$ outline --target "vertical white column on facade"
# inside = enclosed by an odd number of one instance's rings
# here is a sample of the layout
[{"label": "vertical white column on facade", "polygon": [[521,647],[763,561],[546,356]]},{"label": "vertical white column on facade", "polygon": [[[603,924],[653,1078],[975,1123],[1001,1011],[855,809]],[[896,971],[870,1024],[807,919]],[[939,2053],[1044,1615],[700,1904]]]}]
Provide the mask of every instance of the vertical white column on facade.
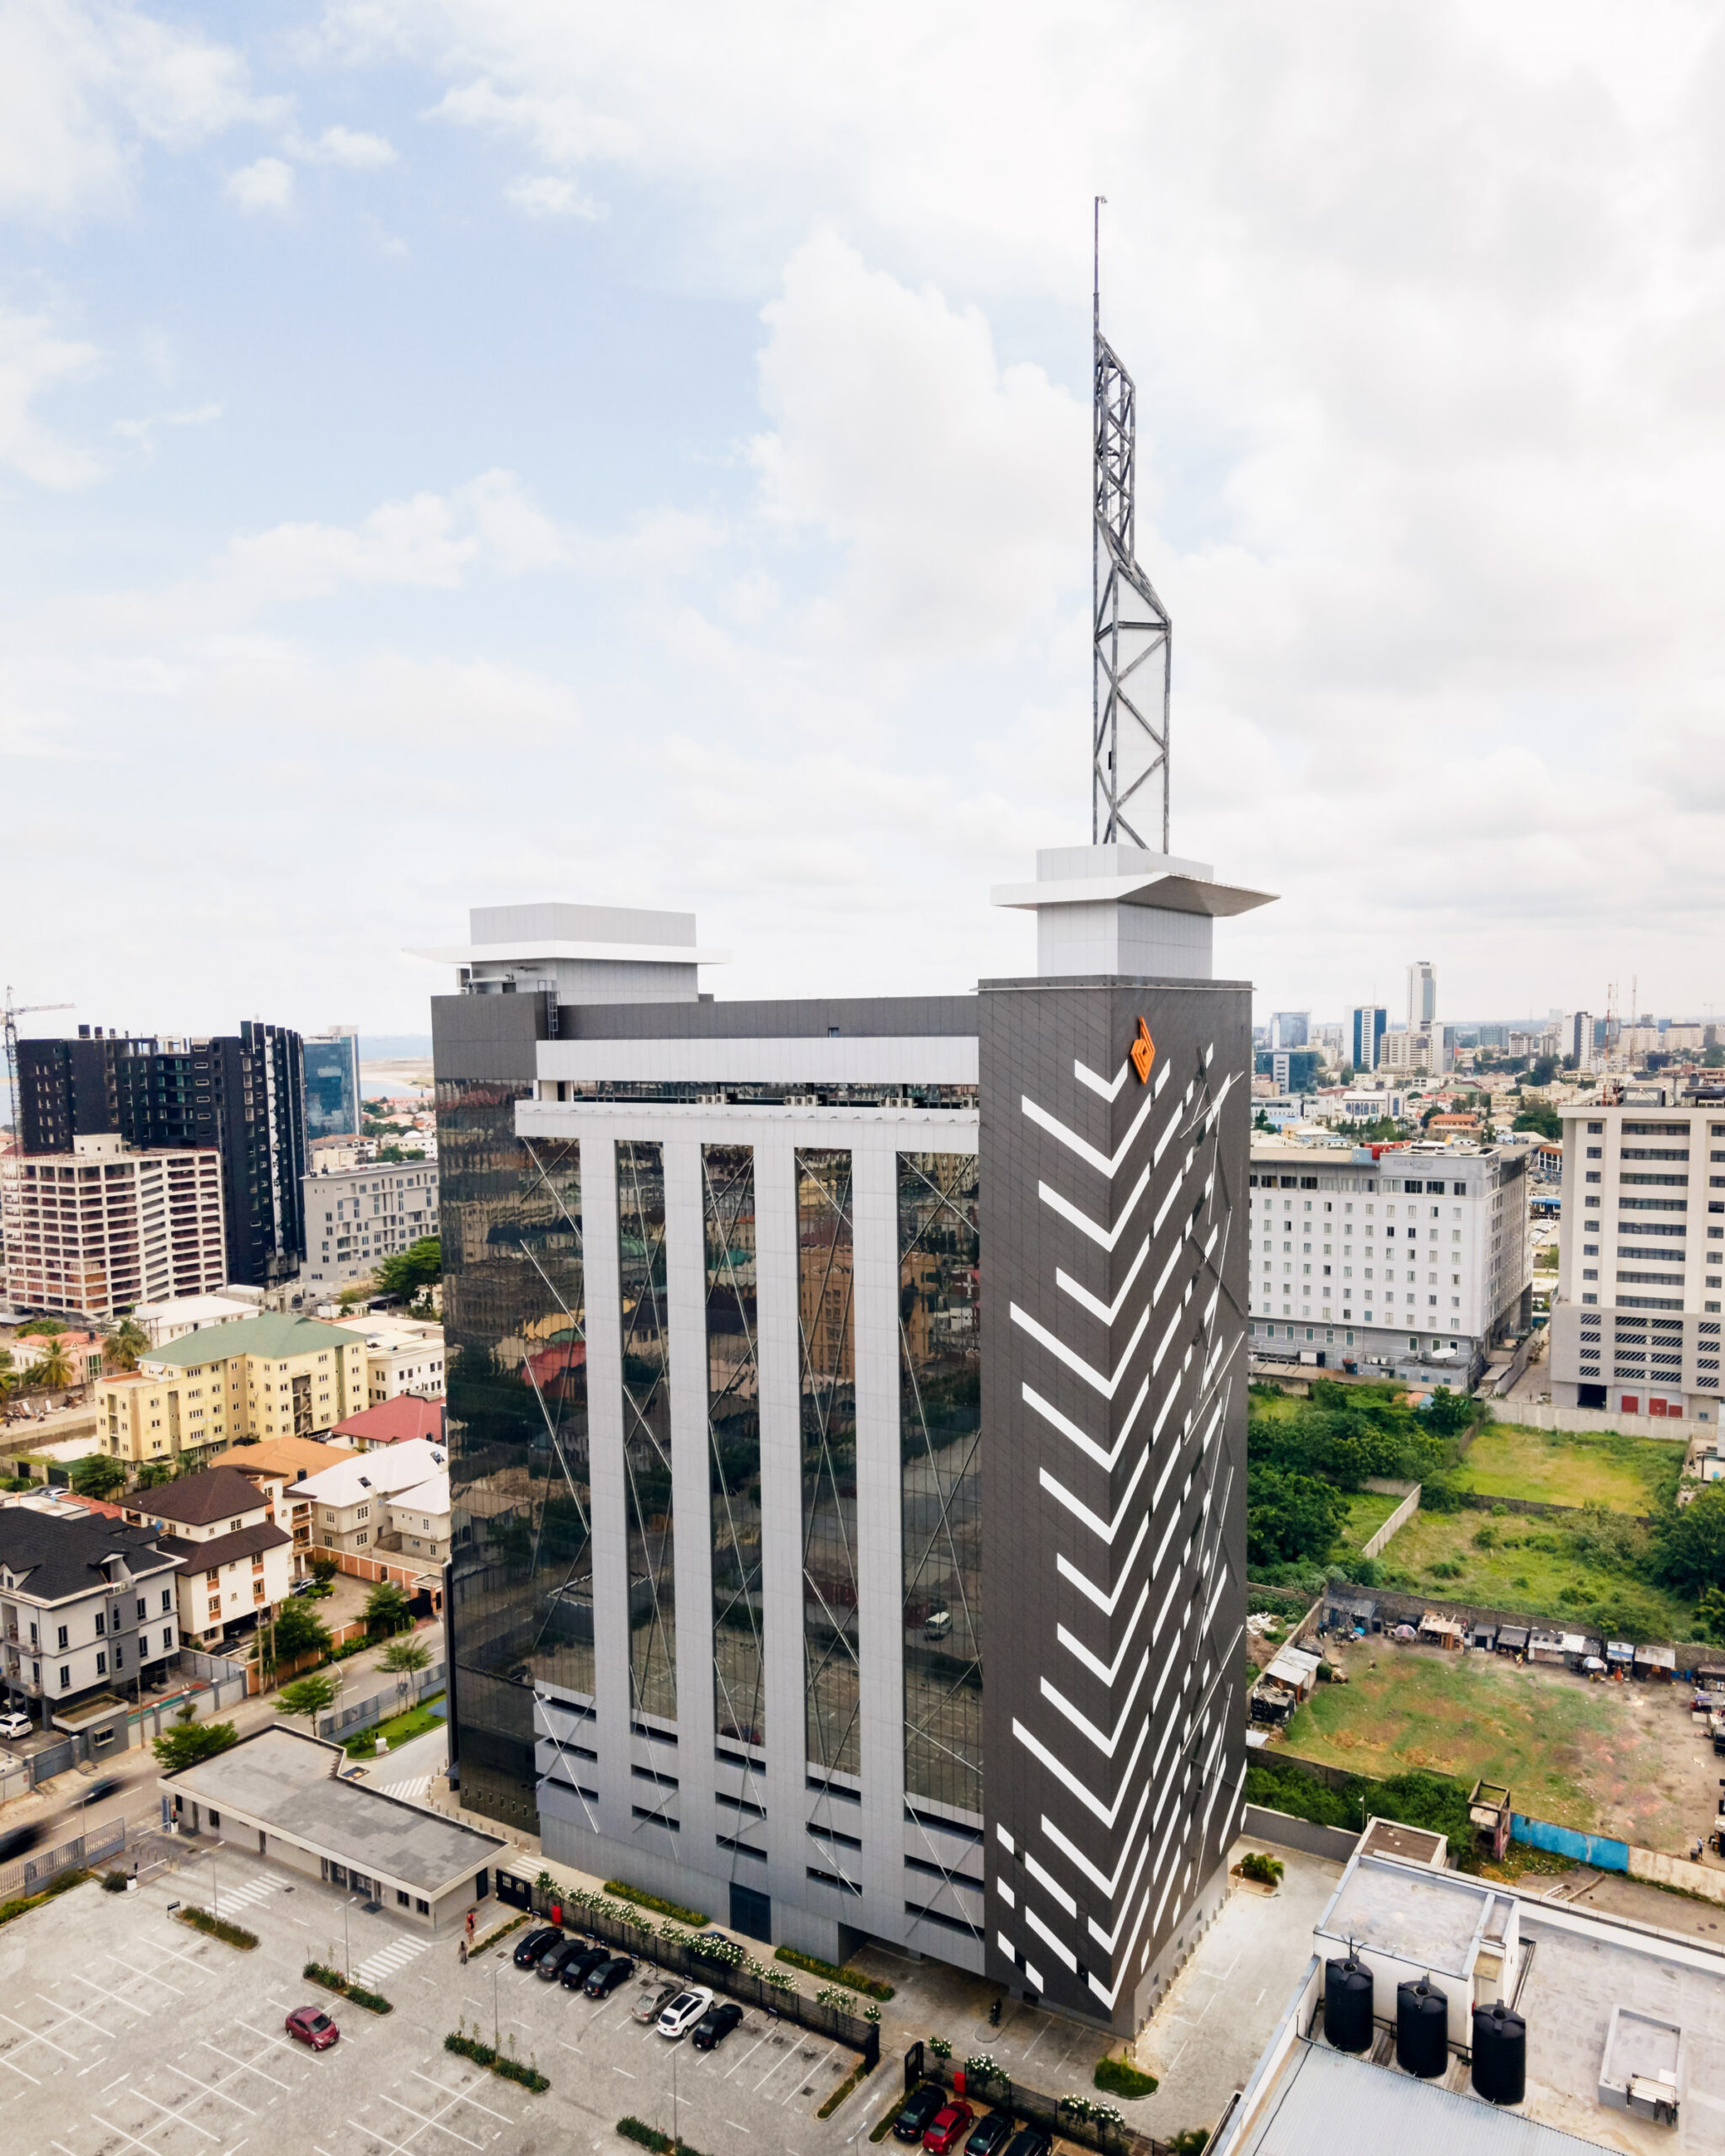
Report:
[{"label": "vertical white column on facade", "polygon": [[622,1455],[621,1301],[615,1140],[584,1135],[580,1142],[593,1549],[595,1679],[602,1829],[622,1838],[628,1833],[630,1813],[629,1584],[627,1541],[626,1479]]},{"label": "vertical white column on facade", "polygon": [[776,1898],[801,1901],[804,1890],[805,1763],[797,1193],[793,1129],[788,1124],[756,1126],[755,1157],[757,1287],[757,1348],[761,1433],[763,1635],[767,1766],[769,1890]]},{"label": "vertical white column on facade", "polygon": [[857,1429],[856,1556],[859,1590],[860,1730],[863,1796],[862,1879],[865,1892],[862,1913],[869,1928],[898,1937],[903,1922],[903,1700],[901,1486],[899,1419],[897,1155],[892,1130],[875,1129],[853,1152],[854,1324]]},{"label": "vertical white column on facade", "polygon": [[710,1874],[715,1868],[712,1765],[714,1726],[711,1630],[713,1609],[708,1435],[703,1192],[699,1141],[677,1137],[664,1142],[670,1412],[672,1444],[673,1518],[680,1772],[681,1853],[683,1860]]}]

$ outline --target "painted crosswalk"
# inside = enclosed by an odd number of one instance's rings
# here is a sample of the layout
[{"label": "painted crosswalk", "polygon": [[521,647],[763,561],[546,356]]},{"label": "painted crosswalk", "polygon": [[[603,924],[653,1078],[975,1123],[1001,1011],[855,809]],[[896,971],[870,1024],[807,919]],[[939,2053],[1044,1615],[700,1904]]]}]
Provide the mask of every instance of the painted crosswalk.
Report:
[{"label": "painted crosswalk", "polygon": [[424,1802],[434,1777],[427,1774],[377,1785],[382,1792],[399,1798]]},{"label": "painted crosswalk", "polygon": [[367,1988],[375,1988],[382,1981],[428,1951],[430,1942],[425,1938],[399,1937],[357,1965],[355,1973],[359,1982]]},{"label": "painted crosswalk", "polygon": [[259,1877],[232,1886],[217,1876],[213,1881],[206,1875],[202,1883],[210,1894],[211,1905],[215,1913],[226,1917],[232,1911],[255,1905],[283,1889],[286,1882],[266,1877]]}]

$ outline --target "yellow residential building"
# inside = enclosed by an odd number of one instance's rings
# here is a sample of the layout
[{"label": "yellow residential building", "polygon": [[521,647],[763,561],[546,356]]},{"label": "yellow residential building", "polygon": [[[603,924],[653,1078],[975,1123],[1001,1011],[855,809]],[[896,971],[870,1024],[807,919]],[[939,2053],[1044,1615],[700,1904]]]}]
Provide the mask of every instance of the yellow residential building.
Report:
[{"label": "yellow residential building", "polygon": [[104,1379],[96,1387],[99,1428],[104,1449],[132,1466],[158,1462],[201,1465],[216,1451],[247,1440],[316,1436],[367,1405],[366,1346],[363,1337],[312,1320],[268,1313],[253,1320],[202,1329],[148,1353],[134,1374]]}]

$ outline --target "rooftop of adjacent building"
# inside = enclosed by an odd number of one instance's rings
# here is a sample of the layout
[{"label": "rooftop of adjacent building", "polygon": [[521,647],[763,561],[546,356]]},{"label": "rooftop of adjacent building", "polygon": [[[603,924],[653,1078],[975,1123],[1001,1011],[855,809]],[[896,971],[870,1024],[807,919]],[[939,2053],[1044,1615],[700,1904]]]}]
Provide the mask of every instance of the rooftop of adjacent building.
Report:
[{"label": "rooftop of adjacent building", "polygon": [[45,1602],[61,1601],[113,1586],[109,1562],[118,1557],[133,1572],[158,1572],[173,1561],[158,1546],[160,1539],[153,1529],[59,1508],[21,1506],[0,1508],[0,1577],[11,1590]]},{"label": "rooftop of adjacent building", "polygon": [[248,1355],[286,1359],[334,1348],[350,1348],[356,1343],[353,1331],[313,1319],[272,1311],[239,1322],[190,1334],[151,1350],[145,1359],[150,1369],[147,1374]]},{"label": "rooftop of adjacent building", "polygon": [[153,1488],[127,1508],[128,1517],[138,1516],[162,1525],[210,1526],[224,1520],[236,1519],[259,1508],[264,1502],[254,1484],[244,1475],[228,1465],[215,1465]]},{"label": "rooftop of adjacent building", "polygon": [[284,1475],[290,1482],[335,1464],[352,1449],[348,1445],[297,1437],[275,1437],[247,1444],[237,1444],[216,1455],[210,1463],[211,1468],[232,1468],[245,1475]]},{"label": "rooftop of adjacent building", "polygon": [[357,1446],[388,1446],[419,1439],[441,1444],[444,1435],[444,1403],[406,1394],[365,1409],[335,1425],[331,1435],[346,1438]]},{"label": "rooftop of adjacent building", "polygon": [[384,1500],[446,1472],[448,1454],[443,1446],[426,1438],[409,1438],[381,1450],[350,1454],[296,1484],[294,1494],[337,1509],[361,1501],[369,1495]]}]

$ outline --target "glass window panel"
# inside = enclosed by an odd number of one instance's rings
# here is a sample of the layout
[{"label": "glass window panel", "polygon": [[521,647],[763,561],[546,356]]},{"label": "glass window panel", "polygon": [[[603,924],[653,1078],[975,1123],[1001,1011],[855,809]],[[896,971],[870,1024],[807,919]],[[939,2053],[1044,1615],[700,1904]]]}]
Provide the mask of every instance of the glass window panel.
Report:
[{"label": "glass window panel", "polygon": [[632,1705],[638,1710],[674,1721],[676,1714],[675,1584],[665,1235],[665,1193],[662,1147],[657,1143],[624,1140],[617,1145],[622,1374],[623,1440],[627,1500]]},{"label": "glass window panel", "polygon": [[756,1254],[753,1150],[746,1146],[707,1146],[702,1155],[713,1579],[715,1724],[718,1735],[761,1747],[766,1742],[763,1685],[759,1392],[756,1343]]},{"label": "glass window panel", "polygon": [[452,1503],[451,1588],[456,1662],[452,1702],[463,1807],[537,1832],[531,1687],[536,1677],[590,1700],[594,1680],[585,1311],[579,1150],[576,1142],[525,1143],[513,1132],[514,1102],[532,1090],[521,1084],[444,1081],[438,1088],[439,1168],[443,1205],[446,1413]]},{"label": "glass window panel", "polygon": [[974,1155],[910,1154],[899,1155],[900,1354],[906,1792],[981,1815],[983,1805],[979,1249],[977,1157]]},{"label": "glass window panel", "polygon": [[797,1155],[806,1742],[809,1759],[822,1770],[860,1774],[859,1680],[856,1551],[856,1438],[852,1291],[852,1157],[848,1150],[799,1150]]}]

